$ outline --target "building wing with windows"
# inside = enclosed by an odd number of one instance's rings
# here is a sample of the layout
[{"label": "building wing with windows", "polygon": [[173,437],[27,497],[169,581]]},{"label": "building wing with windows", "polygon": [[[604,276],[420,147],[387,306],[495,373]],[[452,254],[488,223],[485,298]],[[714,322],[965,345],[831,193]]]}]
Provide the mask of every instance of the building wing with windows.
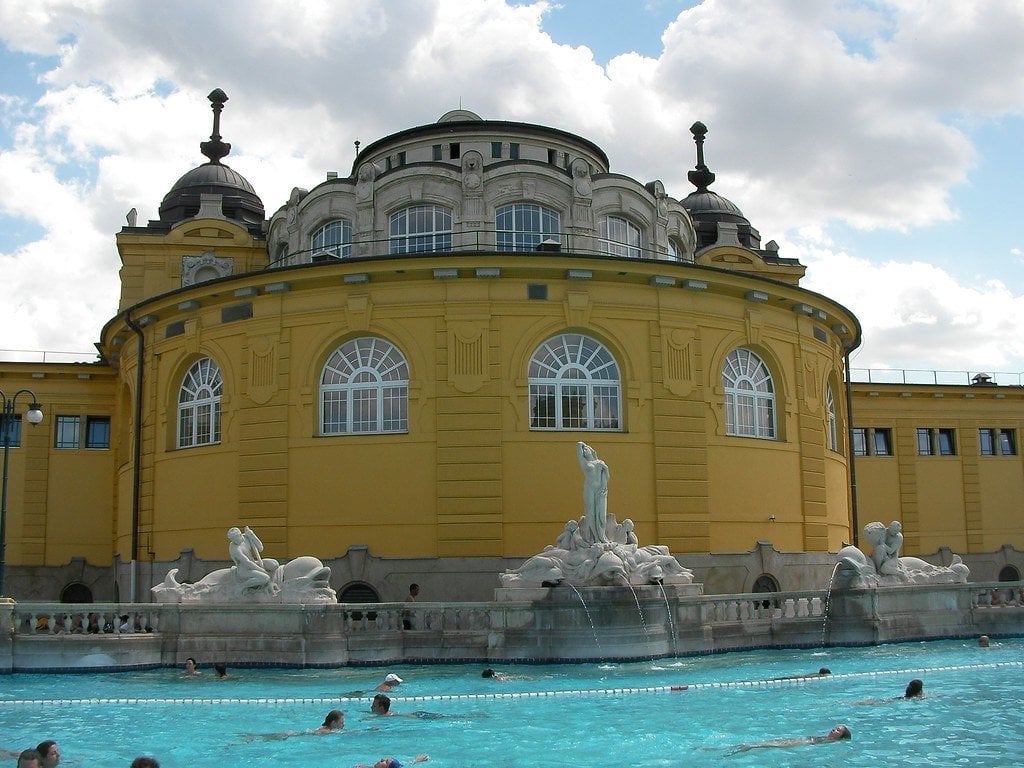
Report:
[{"label": "building wing with windows", "polygon": [[[744,552],[765,539],[782,551],[824,554],[838,550],[856,527],[850,482],[851,458],[846,355],[860,343],[858,319],[839,303],[799,286],[805,268],[767,244],[735,205],[708,188],[715,178],[702,159],[706,127],[693,125],[699,162],[689,176],[697,191],[674,198],[660,181],[643,182],[612,172],[604,152],[588,140],[551,127],[489,120],[460,109],[430,123],[386,136],[360,150],[348,175],[332,172],[312,190],[297,188],[268,220],[251,184],[220,162],[228,153],[217,132],[202,147],[210,162],[185,174],[164,198],[159,220],[126,226],[115,238],[122,263],[120,312],[100,331],[100,362],[88,366],[0,364],[3,380],[30,382],[51,416],[39,430],[17,429],[8,562],[28,572],[79,557],[102,568],[135,560],[158,576],[188,548],[200,559],[224,559],[226,528],[250,524],[276,558],[313,554],[327,561],[364,550],[401,566],[402,580],[420,580],[434,571],[476,573],[486,595],[502,569],[552,542],[566,521],[581,514],[575,442],[588,441],[611,467],[609,512],[633,520],[638,538],[684,555]],[[853,453],[874,457],[895,443],[883,423],[853,433]],[[1014,424],[996,419],[978,439],[995,454],[1017,449]],[[338,591],[388,592],[357,571],[358,558],[338,570]],[[941,451],[945,423],[926,423]],[[226,97],[217,90],[210,97],[218,117]]]}]

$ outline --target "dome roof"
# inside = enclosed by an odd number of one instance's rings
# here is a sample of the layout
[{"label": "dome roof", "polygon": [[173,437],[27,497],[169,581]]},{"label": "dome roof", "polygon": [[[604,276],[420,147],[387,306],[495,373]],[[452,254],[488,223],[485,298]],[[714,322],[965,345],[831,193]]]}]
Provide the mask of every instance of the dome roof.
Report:
[{"label": "dome roof", "polygon": [[164,198],[159,209],[160,221],[172,224],[194,216],[199,212],[201,194],[212,194],[221,195],[223,199],[222,210],[225,217],[251,224],[261,223],[265,217],[264,206],[251,184],[240,174],[229,167],[218,162],[209,162],[189,171],[176,181]]},{"label": "dome roof", "polygon": [[681,201],[682,206],[688,211],[695,222],[730,222],[750,225],[749,221],[735,204],[726,198],[705,188],[693,192]]},{"label": "dome roof", "polygon": [[231,144],[222,141],[219,131],[220,114],[228,98],[222,90],[216,89],[208,95],[214,115],[213,131],[209,141],[200,143],[201,151],[210,161],[191,170],[178,179],[164,198],[159,209],[159,220],[165,224],[174,224],[197,215],[200,210],[201,194],[220,195],[222,199],[221,212],[226,217],[246,224],[250,227],[261,227],[265,218],[264,206],[251,184],[240,174],[219,161],[230,153]]}]

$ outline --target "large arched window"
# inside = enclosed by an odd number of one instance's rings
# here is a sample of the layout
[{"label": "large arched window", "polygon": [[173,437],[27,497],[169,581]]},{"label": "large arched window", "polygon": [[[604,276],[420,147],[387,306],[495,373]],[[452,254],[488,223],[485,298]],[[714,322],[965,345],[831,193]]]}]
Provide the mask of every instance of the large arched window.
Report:
[{"label": "large arched window", "polygon": [[560,242],[560,214],[556,211],[536,204],[518,203],[497,208],[495,215],[496,243],[498,251],[535,251],[543,240],[552,239]]},{"label": "large arched window", "polygon": [[186,373],[179,391],[178,402],[178,420],[177,447],[184,448],[212,444],[220,442],[221,436],[221,400],[223,389],[223,379],[219,368],[211,358],[204,358],[195,362]]},{"label": "large arched window", "polygon": [[621,429],[621,386],[618,366],[609,351],[599,342],[587,336],[571,333],[550,338],[539,346],[531,358],[528,371],[530,419],[530,428],[537,430],[617,430]]},{"label": "large arched window", "polygon": [[391,215],[389,228],[390,240],[390,254],[396,254],[423,252],[451,251],[452,246],[452,209],[436,205],[418,205],[401,210]]},{"label": "large arched window", "polygon": [[833,451],[838,451],[838,434],[836,410],[834,397],[831,385],[826,385],[825,398],[827,417],[828,447]]},{"label": "large arched window", "polygon": [[730,435],[772,439],[776,438],[775,415],[775,399],[773,381],[768,367],[760,357],[749,349],[739,348],[729,353],[723,366],[722,383],[725,391],[726,433]]},{"label": "large arched window", "polygon": [[375,337],[360,337],[346,342],[332,354],[325,365],[321,378],[320,397],[321,435],[339,434],[405,432],[408,424],[408,365],[402,353],[391,342]]},{"label": "large arched window", "polygon": [[641,238],[640,231],[633,223],[622,217],[608,216],[600,218],[599,225],[599,247],[602,252],[622,257],[637,258],[641,257]]},{"label": "large arched window", "polygon": [[315,259],[322,254],[328,254],[335,258],[348,258],[351,254],[352,230],[351,221],[340,219],[327,223],[315,231],[311,238],[311,255]]}]

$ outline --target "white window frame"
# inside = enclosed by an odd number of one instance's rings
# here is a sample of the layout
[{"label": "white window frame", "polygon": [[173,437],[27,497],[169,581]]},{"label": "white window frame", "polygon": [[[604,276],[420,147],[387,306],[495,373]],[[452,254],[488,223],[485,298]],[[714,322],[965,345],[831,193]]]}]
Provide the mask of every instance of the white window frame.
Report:
[{"label": "white window frame", "polygon": [[625,258],[640,258],[642,254],[641,246],[642,242],[641,231],[634,223],[625,217],[617,216],[603,216],[599,221],[599,250],[604,253]]},{"label": "white window frame", "polygon": [[177,448],[188,448],[221,443],[221,400],[223,392],[223,378],[218,365],[209,357],[198,359],[187,371],[179,388],[177,416]]},{"label": "white window frame", "polygon": [[622,402],[619,366],[610,351],[597,339],[578,333],[565,333],[546,339],[531,355],[528,370],[528,403],[531,431],[622,431]]},{"label": "white window frame", "polygon": [[827,419],[828,446],[833,451],[839,451],[838,426],[834,395],[831,385],[827,384],[825,391],[825,399]]},{"label": "white window frame", "polygon": [[453,213],[452,209],[441,205],[426,204],[407,207],[393,213],[389,218],[389,253],[394,254],[452,251]]},{"label": "white window frame", "polygon": [[327,253],[336,258],[347,258],[351,256],[352,242],[352,226],[351,221],[344,219],[338,219],[328,222],[314,231],[310,239],[312,257],[322,253]]},{"label": "white window frame", "polygon": [[324,365],[320,380],[319,407],[319,426],[321,435],[377,434],[408,432],[408,406],[409,368],[405,357],[395,345],[379,336],[364,336],[347,341],[335,350]]},{"label": "white window frame", "polygon": [[537,204],[529,203],[515,203],[498,207],[495,211],[495,229],[497,251],[527,252],[536,251],[542,241],[550,239],[561,242],[561,220],[559,211]]},{"label": "white window frame", "polygon": [[730,351],[722,366],[722,382],[725,393],[726,434],[731,436],[748,437],[773,440],[777,438],[775,391],[774,384],[770,369],[763,359],[750,349],[741,347]]}]

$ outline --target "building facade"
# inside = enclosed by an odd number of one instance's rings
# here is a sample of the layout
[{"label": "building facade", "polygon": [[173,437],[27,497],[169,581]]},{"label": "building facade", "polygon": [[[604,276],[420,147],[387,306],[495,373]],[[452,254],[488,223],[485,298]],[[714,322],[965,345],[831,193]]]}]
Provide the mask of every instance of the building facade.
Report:
[{"label": "building facade", "polygon": [[[142,227],[132,220],[115,238],[122,263],[120,311],[102,328],[97,364],[0,363],[0,389],[32,388],[47,417],[36,429],[13,420],[6,564],[19,589],[45,599],[78,584],[100,594],[113,572],[119,595],[146,599],[149,585],[182,557],[223,561],[227,527],[253,526],[274,558],[314,555],[335,565],[335,588],[400,598],[373,576],[389,570],[405,582],[444,573],[473,574],[473,588],[485,594],[497,585],[496,572],[544,548],[581,509],[576,441],[590,443],[610,467],[609,512],[633,520],[639,540],[702,558],[753,551],[761,541],[824,563],[869,518],[904,517],[908,553],[945,545],[979,553],[1024,539],[1010,508],[1024,500],[1018,454],[968,467],[966,442],[959,486],[936,464],[903,460],[907,423],[941,429],[991,428],[997,447],[1016,426],[1017,397],[893,397],[849,385],[847,355],[861,343],[858,320],[846,307],[799,286],[804,268],[765,243],[737,206],[708,188],[715,178],[703,160],[704,125],[692,126],[698,154],[691,195],[674,199],[660,181],[642,182],[613,172],[602,149],[578,136],[545,126],[483,119],[464,110],[381,139],[360,150],[347,177],[333,173],[311,190],[297,188],[269,218],[249,182],[221,162],[230,149],[218,132],[224,93],[213,91],[214,131],[201,147],[208,160],[172,185],[155,220]],[[895,462],[869,452],[852,468],[867,430],[891,429]],[[728,584],[736,592],[780,581],[756,566],[744,567]],[[379,564],[367,571],[338,561],[369,556]],[[916,422],[899,408],[920,401],[924,410]],[[125,563],[133,563],[131,587],[124,586]]]}]

